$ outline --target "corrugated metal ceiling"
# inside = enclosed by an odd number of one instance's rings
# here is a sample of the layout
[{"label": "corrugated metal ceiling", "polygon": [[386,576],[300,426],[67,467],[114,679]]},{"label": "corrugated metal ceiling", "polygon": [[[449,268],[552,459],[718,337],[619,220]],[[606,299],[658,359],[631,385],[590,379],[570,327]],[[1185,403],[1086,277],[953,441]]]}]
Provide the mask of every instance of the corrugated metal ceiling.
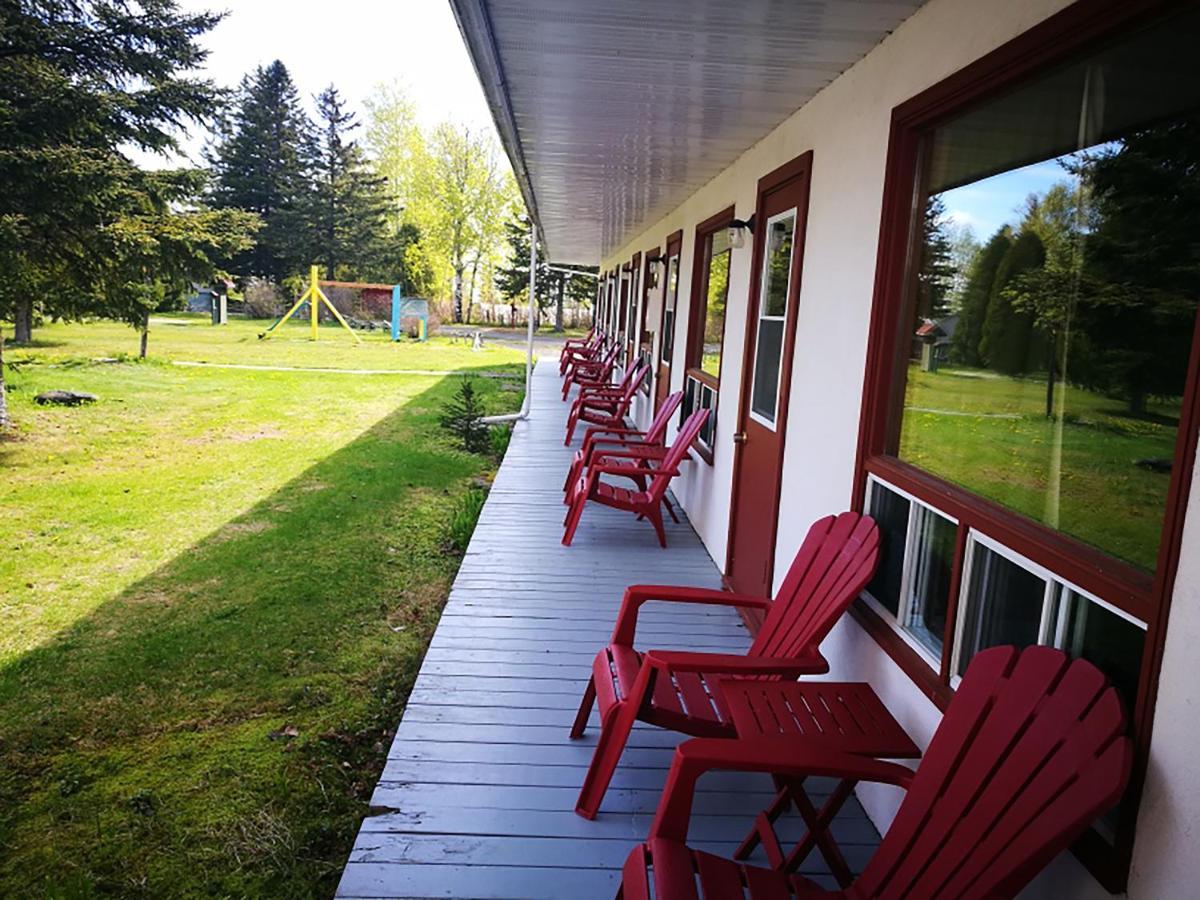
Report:
[{"label": "corrugated metal ceiling", "polygon": [[586,1],[568,0],[451,0],[507,149],[556,262],[591,263],[685,199],[860,58],[919,6],[922,0],[728,0]]}]

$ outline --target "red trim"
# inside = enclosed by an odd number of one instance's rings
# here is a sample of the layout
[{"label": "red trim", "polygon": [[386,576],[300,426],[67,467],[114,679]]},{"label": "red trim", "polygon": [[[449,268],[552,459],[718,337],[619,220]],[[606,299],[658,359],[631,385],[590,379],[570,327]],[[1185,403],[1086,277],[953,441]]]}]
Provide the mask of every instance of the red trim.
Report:
[{"label": "red trim", "polygon": [[[1014,83],[1174,11],[1192,5],[1181,0],[1081,0],[893,109],[885,182],[852,503],[858,511],[864,508],[867,472],[873,473],[956,517],[962,525],[956,557],[952,606],[957,600],[966,528],[974,527],[1147,622],[1146,645],[1132,719],[1138,760],[1121,808],[1114,848],[1093,832],[1079,843],[1075,851],[1107,889],[1123,891],[1132,854],[1133,834],[1148,754],[1158,677],[1200,426],[1200,318],[1196,326],[1163,525],[1158,564],[1153,576],[1106,555],[1092,547],[996,505],[895,458],[907,360],[904,315],[908,307],[906,277],[915,223],[919,141],[922,135],[946,119],[1011,87]],[[873,611],[860,602],[853,614],[923,691],[940,704],[949,698],[947,655],[937,674]]]}]

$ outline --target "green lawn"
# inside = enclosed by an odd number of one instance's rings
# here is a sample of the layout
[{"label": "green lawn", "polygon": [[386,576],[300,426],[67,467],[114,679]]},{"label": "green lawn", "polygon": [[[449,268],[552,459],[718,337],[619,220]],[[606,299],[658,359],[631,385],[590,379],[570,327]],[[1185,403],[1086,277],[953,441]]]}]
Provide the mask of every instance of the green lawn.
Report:
[{"label": "green lawn", "polygon": [[[470,370],[512,375],[478,380],[490,411],[514,410],[521,401],[520,353],[496,347],[474,354],[464,343],[392,344],[369,334],[361,347],[330,329],[315,346],[291,330],[264,344],[254,336],[266,323],[189,324],[153,324],[148,362],[95,363],[89,359],[136,352],[136,332],[116,324],[58,325],[37,330],[34,349],[8,348],[10,403],[17,430],[0,448],[0,896],[93,895],[321,896],[331,894],[459,559],[447,546],[447,527],[461,498],[495,461],[459,451],[437,425],[438,410],[456,387],[457,377],[177,367],[170,360],[313,367]],[[73,410],[33,406],[33,394],[54,387],[99,394],[98,404]]]},{"label": "green lawn", "polygon": [[[1045,417],[1046,386],[1044,380],[1010,378],[978,370],[944,368],[937,373],[926,373],[913,366],[909,370],[900,451],[901,458],[1035,519],[1053,523],[1053,505],[1046,502],[1053,479],[1054,449],[1059,440],[1053,421]],[[1173,455],[1179,410],[1178,403],[1153,403],[1146,418],[1127,416],[1122,400],[1068,386],[1061,437],[1061,473],[1057,528],[1144,568],[1155,567],[1169,475],[1135,465],[1140,460],[1170,460]]]}]

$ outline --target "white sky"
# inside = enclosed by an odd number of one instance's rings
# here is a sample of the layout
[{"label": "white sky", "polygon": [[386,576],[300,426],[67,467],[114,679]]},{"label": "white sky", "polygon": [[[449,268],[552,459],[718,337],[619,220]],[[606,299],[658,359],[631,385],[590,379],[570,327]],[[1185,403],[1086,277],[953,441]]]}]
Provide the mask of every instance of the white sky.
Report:
[{"label": "white sky", "polygon": [[[478,129],[493,128],[486,104],[447,0],[395,0],[385,3],[369,0],[287,1],[281,0],[179,0],[185,10],[229,10],[225,19],[201,41],[211,51],[204,72],[219,85],[233,88],[253,67],[279,59],[287,66],[311,114],[314,96],[333,82],[365,126],[362,101],[378,83],[396,81],[405,86],[423,124],[432,125],[446,118]],[[199,161],[204,135],[192,134],[184,142],[194,163]],[[146,166],[160,166],[171,162],[134,152],[134,158]],[[354,133],[361,139],[364,127]]]}]

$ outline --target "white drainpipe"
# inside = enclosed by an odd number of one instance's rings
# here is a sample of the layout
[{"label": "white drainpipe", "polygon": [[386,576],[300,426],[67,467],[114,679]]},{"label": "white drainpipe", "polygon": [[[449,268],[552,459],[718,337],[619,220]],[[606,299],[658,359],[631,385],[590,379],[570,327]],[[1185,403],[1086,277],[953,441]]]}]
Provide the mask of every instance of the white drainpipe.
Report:
[{"label": "white drainpipe", "polygon": [[523,403],[519,413],[484,417],[481,421],[487,425],[521,421],[528,417],[530,409],[534,347],[534,328],[536,305],[537,239],[537,224],[531,220],[530,250],[529,297],[527,332],[525,391]]}]

